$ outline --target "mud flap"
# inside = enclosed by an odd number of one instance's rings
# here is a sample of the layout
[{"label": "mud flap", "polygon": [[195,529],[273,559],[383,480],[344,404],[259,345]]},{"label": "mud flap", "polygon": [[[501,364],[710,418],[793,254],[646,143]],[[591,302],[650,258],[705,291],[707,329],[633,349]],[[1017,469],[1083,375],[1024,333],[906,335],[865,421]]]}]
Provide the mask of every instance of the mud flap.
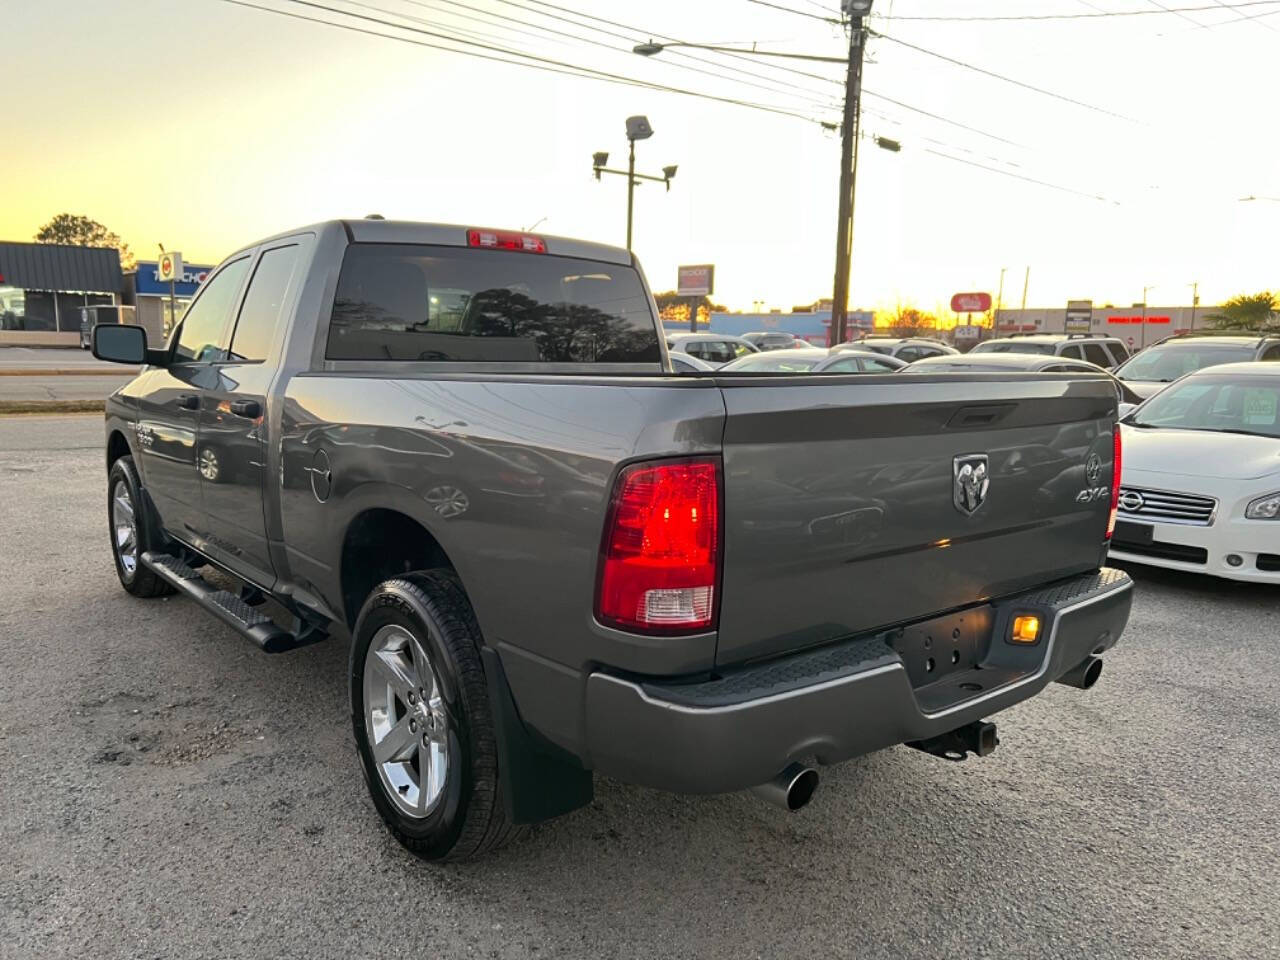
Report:
[{"label": "mud flap", "polygon": [[524,726],[512,697],[499,656],[492,648],[482,647],[481,652],[497,737],[499,770],[508,778],[509,789],[502,791],[509,821],[516,824],[533,824],[558,817],[591,803],[594,795],[592,773],[579,765],[575,759],[534,738]]}]

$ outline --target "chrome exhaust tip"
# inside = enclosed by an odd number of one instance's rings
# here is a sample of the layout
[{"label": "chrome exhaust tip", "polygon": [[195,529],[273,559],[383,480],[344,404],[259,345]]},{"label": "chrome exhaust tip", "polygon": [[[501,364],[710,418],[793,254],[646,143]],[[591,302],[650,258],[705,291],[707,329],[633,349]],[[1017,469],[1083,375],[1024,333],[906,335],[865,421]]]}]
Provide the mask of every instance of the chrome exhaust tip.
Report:
[{"label": "chrome exhaust tip", "polygon": [[751,788],[751,792],[764,801],[791,812],[797,811],[808,804],[817,788],[820,779],[817,770],[799,763],[792,763],[771,780]]},{"label": "chrome exhaust tip", "polygon": [[1090,656],[1073,668],[1058,678],[1057,682],[1083,690],[1087,690],[1095,685],[1101,674],[1104,663],[1100,657]]}]

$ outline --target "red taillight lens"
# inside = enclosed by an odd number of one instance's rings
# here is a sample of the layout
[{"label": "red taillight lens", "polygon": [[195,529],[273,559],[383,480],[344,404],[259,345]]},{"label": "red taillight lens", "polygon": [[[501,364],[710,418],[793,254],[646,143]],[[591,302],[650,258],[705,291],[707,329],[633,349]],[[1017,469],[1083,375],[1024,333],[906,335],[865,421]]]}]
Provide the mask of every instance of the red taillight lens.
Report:
[{"label": "red taillight lens", "polygon": [[615,485],[602,545],[596,615],[601,622],[643,632],[691,632],[716,628],[716,591],[718,584],[720,503],[719,465],[716,459],[696,459],[632,465],[622,470]]},{"label": "red taillight lens", "polygon": [[468,243],[470,247],[509,250],[536,253],[546,253],[545,242],[540,237],[512,232],[477,230],[468,230]]},{"label": "red taillight lens", "polygon": [[1111,487],[1110,513],[1106,535],[1107,540],[1112,537],[1116,525],[1121,481],[1122,459],[1122,451],[1121,428],[1117,423],[1113,428],[1113,463]]}]

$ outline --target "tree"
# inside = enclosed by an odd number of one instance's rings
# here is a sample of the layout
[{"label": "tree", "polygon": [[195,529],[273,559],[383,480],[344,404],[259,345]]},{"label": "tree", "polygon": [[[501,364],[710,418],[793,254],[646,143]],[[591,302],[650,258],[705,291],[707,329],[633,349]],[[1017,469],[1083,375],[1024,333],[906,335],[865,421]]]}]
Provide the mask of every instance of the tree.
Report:
[{"label": "tree", "polygon": [[71,245],[102,248],[113,248],[118,251],[123,269],[135,266],[135,259],[127,244],[123,243],[120,237],[102,224],[84,216],[66,213],[60,213],[39,229],[34,238],[37,243]]},{"label": "tree", "polygon": [[[680,295],[675,291],[665,291],[653,295],[659,310],[660,318],[665,325],[675,327],[688,327],[689,315],[689,297]],[[702,296],[699,300],[698,310],[699,314],[699,323],[710,324],[710,312],[726,312],[727,307],[714,303],[708,296]]]},{"label": "tree", "polygon": [[1264,291],[1254,294],[1242,294],[1225,301],[1219,312],[1206,315],[1206,321],[1212,323],[1215,328],[1254,331],[1262,331],[1280,327],[1280,293]]},{"label": "tree", "polygon": [[877,331],[885,330],[889,336],[910,337],[925,334],[936,335],[939,325],[938,317],[911,305],[898,302],[892,309],[876,310],[875,323]]}]

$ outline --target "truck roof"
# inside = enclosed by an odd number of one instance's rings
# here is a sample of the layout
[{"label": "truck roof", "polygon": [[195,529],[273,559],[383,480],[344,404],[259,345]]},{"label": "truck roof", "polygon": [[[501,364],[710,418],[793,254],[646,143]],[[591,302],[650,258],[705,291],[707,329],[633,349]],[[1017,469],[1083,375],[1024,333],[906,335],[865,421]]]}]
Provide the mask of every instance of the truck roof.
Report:
[{"label": "truck roof", "polygon": [[[248,244],[243,249],[249,249],[263,243],[307,232],[318,232],[335,228],[345,231],[350,241],[356,243],[393,243],[468,246],[468,231],[478,229],[494,232],[520,234],[527,232],[489,227],[476,223],[464,225],[363,218],[326,221],[296,228]],[[527,233],[544,240],[547,254],[628,265],[635,264],[631,253],[623,248],[590,241],[541,234]]]}]

